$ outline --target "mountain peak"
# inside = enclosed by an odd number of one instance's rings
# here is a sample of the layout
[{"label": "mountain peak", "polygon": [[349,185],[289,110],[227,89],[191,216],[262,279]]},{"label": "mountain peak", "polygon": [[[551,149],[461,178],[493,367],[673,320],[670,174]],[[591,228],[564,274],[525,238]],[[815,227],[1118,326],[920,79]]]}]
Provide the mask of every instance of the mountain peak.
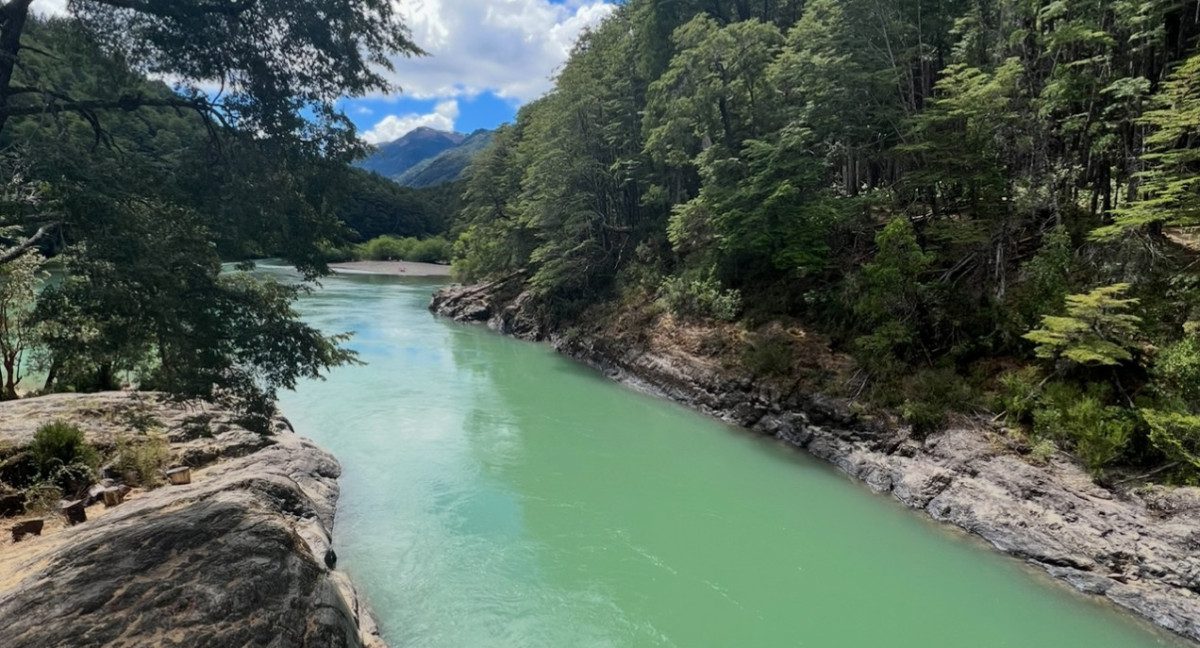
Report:
[{"label": "mountain peak", "polygon": [[[464,145],[469,149],[466,153],[472,154],[481,147],[475,142],[482,136],[478,131],[470,135],[454,132],[440,130],[427,126],[419,126],[396,140],[378,145],[372,154],[357,164],[361,167],[403,184],[410,184],[400,179],[416,167],[437,158],[443,154]],[[450,172],[439,174],[434,181],[414,180],[413,185],[421,185],[426,182],[453,181],[469,161],[469,156],[451,166],[453,177],[445,178]]]}]

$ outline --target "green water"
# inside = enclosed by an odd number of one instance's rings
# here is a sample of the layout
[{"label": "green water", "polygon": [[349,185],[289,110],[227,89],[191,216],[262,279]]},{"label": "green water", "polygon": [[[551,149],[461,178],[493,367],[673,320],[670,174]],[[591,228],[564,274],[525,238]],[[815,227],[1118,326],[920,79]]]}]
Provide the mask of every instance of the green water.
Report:
[{"label": "green water", "polygon": [[299,430],[334,452],[344,467],[336,543],[342,565],[364,590],[394,648],[662,646],[863,648],[1132,648],[1182,645],[1109,607],[1075,594],[1022,566],[952,533],[801,454],[675,406],[618,386],[542,347],[434,318],[425,310],[434,283],[412,279],[336,277],[300,304],[305,317],[326,330],[356,332],[352,345],[370,365],[343,369],[284,398],[284,410]]}]

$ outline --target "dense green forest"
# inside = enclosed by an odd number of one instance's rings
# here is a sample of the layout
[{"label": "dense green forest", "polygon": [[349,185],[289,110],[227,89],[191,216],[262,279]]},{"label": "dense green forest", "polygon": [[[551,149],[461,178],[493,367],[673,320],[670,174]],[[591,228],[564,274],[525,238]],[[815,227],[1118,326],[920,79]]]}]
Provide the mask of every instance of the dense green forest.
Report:
[{"label": "dense green forest", "polygon": [[[795,321],[824,332],[859,363],[848,391],[900,412],[921,432],[943,424],[947,411],[982,412],[1029,432],[1039,454],[1054,445],[1074,451],[1098,476],[1113,467],[1194,482],[1200,472],[1200,245],[1191,228],[1200,224],[1200,2],[1178,0],[772,0],[631,0],[579,42],[550,95],[525,107],[468,171],[456,253],[456,270],[468,281],[528,272],[527,286],[544,320],[563,331],[600,301],[630,309],[667,307],[675,317],[737,322],[754,332],[770,321]],[[788,362],[766,362],[763,371],[788,371]]]},{"label": "dense green forest", "polygon": [[[367,151],[336,104],[344,98],[394,89],[382,76],[392,56],[420,54],[389,0],[316,0],[299,13],[290,0],[132,3],[112,0],[71,0],[65,18],[45,19],[30,13],[30,0],[5,0],[0,5],[0,344],[7,399],[31,392],[107,390],[129,385],[226,403],[244,415],[247,424],[265,430],[277,390],[354,359],[337,336],[328,336],[298,320],[291,303],[307,287],[268,281],[223,268],[223,261],[283,256],[310,279],[323,274],[329,249],[381,233],[422,235],[444,231],[447,217],[430,200],[349,166]],[[38,385],[23,381],[31,370],[39,374]]]}]

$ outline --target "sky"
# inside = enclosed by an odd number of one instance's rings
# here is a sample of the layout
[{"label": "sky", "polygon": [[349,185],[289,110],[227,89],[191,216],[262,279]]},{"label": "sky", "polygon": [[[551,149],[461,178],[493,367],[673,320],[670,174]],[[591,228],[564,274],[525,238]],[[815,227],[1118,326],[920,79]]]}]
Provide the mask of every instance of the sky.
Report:
[{"label": "sky", "polygon": [[419,126],[467,132],[480,128],[493,128],[512,119],[520,106],[541,96],[551,88],[553,74],[565,62],[579,34],[609,14],[615,6],[606,0],[399,0],[402,11],[416,43],[429,53],[429,57],[396,60],[392,80],[404,90],[401,94],[344,101],[343,107],[370,143],[391,141]]},{"label": "sky", "polygon": [[[430,55],[426,57],[394,60],[395,72],[388,77],[402,92],[344,100],[341,107],[355,123],[364,139],[371,143],[389,142],[420,126],[468,133],[480,128],[493,128],[513,119],[519,107],[545,94],[552,86],[553,75],[566,60],[581,31],[596,24],[614,10],[614,0],[395,0],[416,43]],[[66,0],[35,0],[33,8],[43,12],[61,12]]]}]

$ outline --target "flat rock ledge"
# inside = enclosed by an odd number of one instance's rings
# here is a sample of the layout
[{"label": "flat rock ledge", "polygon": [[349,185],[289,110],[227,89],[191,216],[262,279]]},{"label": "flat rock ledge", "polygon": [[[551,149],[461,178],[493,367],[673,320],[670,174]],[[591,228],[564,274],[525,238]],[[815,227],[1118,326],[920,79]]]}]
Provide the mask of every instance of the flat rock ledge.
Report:
[{"label": "flat rock ledge", "polygon": [[[346,576],[331,568],[337,560],[330,547],[341,467],[331,455],[297,434],[280,418],[273,435],[263,437],[240,428],[221,410],[180,405],[153,394],[107,393],[83,395],[55,395],[0,404],[0,444],[24,445],[41,423],[61,419],[80,425],[92,442],[102,446],[142,432],[150,419],[167,434],[175,461],[191,467],[191,484],[132,491],[124,502],[108,510],[98,503],[88,509],[88,521],[71,527],[48,517],[43,535],[13,543],[7,534],[15,519],[5,519],[0,545],[0,644],[9,648],[92,647],[221,647],[232,646],[384,648],[373,619]],[[195,421],[208,421],[199,432]]]},{"label": "flat rock ledge", "polygon": [[1025,461],[985,427],[950,429],[916,441],[905,430],[856,416],[847,402],[806,393],[781,393],[744,377],[730,377],[701,359],[673,350],[655,350],[606,339],[557,336],[523,311],[521,298],[501,282],[474,286],[449,286],[436,294],[430,308],[436,314],[461,321],[482,323],[497,331],[526,339],[550,341],[559,352],[592,366],[613,379],[803,449],[881,493],[889,493],[905,505],[981,538],[1000,551],[1031,563],[1083,593],[1104,598],[1186,638],[1200,642],[1200,489],[1153,486],[1133,490],[1101,488],[1066,455],[1058,454],[1045,467]]}]

